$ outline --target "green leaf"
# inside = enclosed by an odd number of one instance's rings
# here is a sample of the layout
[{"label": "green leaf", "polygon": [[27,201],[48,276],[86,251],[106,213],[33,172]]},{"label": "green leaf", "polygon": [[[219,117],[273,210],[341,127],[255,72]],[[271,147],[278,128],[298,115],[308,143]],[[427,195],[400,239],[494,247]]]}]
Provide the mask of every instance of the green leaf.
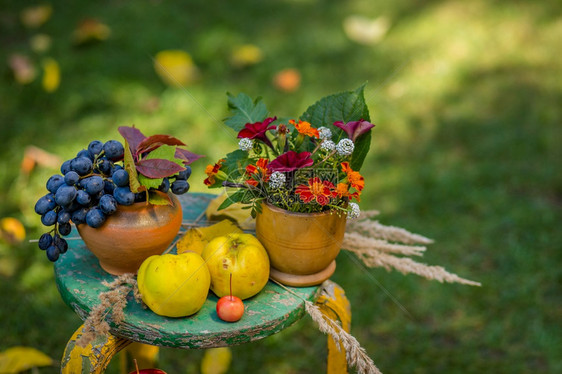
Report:
[{"label": "green leaf", "polygon": [[[364,93],[365,83],[355,90],[331,95],[323,98],[308,108],[301,117],[302,120],[309,122],[316,127],[324,126],[330,128],[335,136],[333,140],[337,143],[338,141],[346,136],[344,131],[334,126],[333,123],[337,121],[343,121],[344,123],[352,121],[365,120],[370,121],[370,115],[364,97]],[[351,166],[353,170],[359,171],[370,148],[371,133],[370,131],[356,139],[355,145],[355,149],[351,157]]]},{"label": "green leaf", "polygon": [[148,201],[150,204],[157,205],[172,205],[172,202],[168,194],[161,191],[156,190],[152,190],[150,191],[149,192],[149,196]]},{"label": "green leaf", "polygon": [[147,189],[154,188],[152,189],[157,189],[162,183],[163,182],[163,178],[149,178],[139,173],[138,178],[138,179],[141,185],[146,187]]},{"label": "green leaf", "polygon": [[217,210],[221,210],[226,208],[235,203],[244,203],[249,201],[251,196],[251,192],[246,189],[240,189],[235,192],[234,193],[229,195],[217,209]]},{"label": "green leaf", "polygon": [[243,175],[245,171],[245,167],[247,164],[248,157],[248,153],[239,149],[232,152],[228,153],[224,162],[223,163],[223,168],[224,172],[228,175],[228,180],[235,180]]},{"label": "green leaf", "polygon": [[326,126],[333,130],[342,131],[338,128],[333,126],[334,122],[339,121],[348,122],[362,119],[370,121],[368,109],[364,97],[364,92],[365,84],[364,84],[354,91],[343,92],[325,97],[321,99],[309,107],[301,117],[301,119],[310,123],[315,127]]},{"label": "green leaf", "polygon": [[229,93],[227,93],[228,97],[228,104],[231,114],[232,115],[225,120],[225,124],[238,132],[242,129],[246,123],[251,123],[260,122],[267,118],[268,111],[260,97],[253,101],[249,96],[243,93],[238,94],[236,97]]},{"label": "green leaf", "polygon": [[125,138],[124,153],[124,169],[128,172],[129,176],[129,183],[131,191],[135,193],[141,192],[146,190],[146,187],[142,186],[140,182],[132,154],[128,143]]}]

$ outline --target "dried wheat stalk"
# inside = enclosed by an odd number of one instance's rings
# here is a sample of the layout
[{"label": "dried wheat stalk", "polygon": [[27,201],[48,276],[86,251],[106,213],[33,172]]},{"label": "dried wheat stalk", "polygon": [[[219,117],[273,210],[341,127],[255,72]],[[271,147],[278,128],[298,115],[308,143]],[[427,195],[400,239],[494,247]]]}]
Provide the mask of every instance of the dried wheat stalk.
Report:
[{"label": "dried wheat stalk", "polygon": [[109,333],[110,327],[106,320],[106,316],[111,313],[112,322],[119,323],[124,319],[124,309],[127,304],[127,296],[131,290],[133,290],[135,299],[140,298],[136,280],[134,274],[128,273],[120,276],[111,282],[102,282],[102,284],[111,290],[99,294],[100,303],[92,308],[85,322],[82,334],[76,342],[77,345],[84,348],[93,340],[98,337]]},{"label": "dried wheat stalk", "polygon": [[367,267],[382,267],[389,271],[394,268],[404,274],[413,273],[431,280],[442,282],[457,283],[481,287],[480,283],[465,279],[448,272],[442,266],[431,266],[416,262],[410,258],[394,256],[395,254],[409,256],[422,256],[427,247],[411,244],[431,244],[432,240],[420,235],[411,233],[404,229],[396,227],[383,225],[378,222],[368,219],[369,215],[365,215],[366,218],[360,217],[357,221],[349,221],[342,245],[343,248],[357,255]]}]

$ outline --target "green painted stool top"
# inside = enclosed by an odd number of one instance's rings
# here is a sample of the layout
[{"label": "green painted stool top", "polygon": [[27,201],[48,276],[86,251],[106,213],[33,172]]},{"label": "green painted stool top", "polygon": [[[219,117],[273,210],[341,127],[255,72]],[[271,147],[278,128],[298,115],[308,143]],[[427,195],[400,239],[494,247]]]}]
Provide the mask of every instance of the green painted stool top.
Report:
[{"label": "green painted stool top", "polygon": [[[144,309],[129,295],[124,320],[118,325],[110,323],[112,334],[138,342],[155,345],[182,348],[207,348],[234,345],[261,339],[278,332],[298,321],[305,313],[303,300],[275,284],[268,282],[265,288],[257,295],[245,301],[245,313],[241,320],[235,323],[224,322],[218,318],[215,308],[218,299],[211,291],[202,309],[193,316],[182,318],[169,318],[156,315],[149,309]],[[55,273],[57,286],[63,300],[84,320],[92,308],[99,303],[98,294],[109,289],[101,284],[102,281],[112,281],[115,277],[105,272],[99,265],[98,261],[81,240],[69,240],[69,250],[55,263]],[[195,193],[189,193],[180,198],[183,209],[184,221],[193,221],[201,215],[214,195]],[[291,290],[304,299],[314,301],[318,294],[319,287],[291,288]]]}]

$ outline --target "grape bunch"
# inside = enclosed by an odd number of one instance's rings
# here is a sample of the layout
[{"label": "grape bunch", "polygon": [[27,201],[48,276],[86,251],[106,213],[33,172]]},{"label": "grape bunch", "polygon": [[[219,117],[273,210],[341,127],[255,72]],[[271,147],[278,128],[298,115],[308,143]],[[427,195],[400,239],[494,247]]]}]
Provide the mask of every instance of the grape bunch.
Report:
[{"label": "grape bunch", "polygon": [[[123,167],[124,147],[119,141],[110,140],[105,143],[95,140],[90,143],[87,148],[79,151],[75,158],[65,161],[60,168],[61,174],[51,175],[46,184],[48,193],[40,198],[35,205],[35,212],[40,215],[42,224],[46,226],[54,226],[52,230],[41,235],[38,245],[41,250],[45,250],[48,259],[54,263],[68,248],[68,243],[63,237],[71,233],[71,222],[76,225],[85,224],[93,228],[100,228],[109,216],[115,213],[120,205],[128,206],[138,202],[146,201],[146,192],[135,193],[131,191],[129,183],[129,174]],[[171,191],[177,195],[185,193],[189,190],[188,178],[191,174],[191,166],[185,166],[185,170],[164,179],[158,190],[165,192]]]}]

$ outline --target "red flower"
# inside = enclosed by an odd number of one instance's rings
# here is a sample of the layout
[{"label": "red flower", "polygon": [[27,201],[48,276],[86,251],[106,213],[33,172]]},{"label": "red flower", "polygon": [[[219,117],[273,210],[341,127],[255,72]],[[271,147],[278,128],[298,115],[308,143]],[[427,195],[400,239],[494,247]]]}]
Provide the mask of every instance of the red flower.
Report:
[{"label": "red flower", "polygon": [[237,138],[243,138],[256,139],[260,140],[272,148],[272,145],[270,141],[267,137],[265,133],[269,130],[276,129],[275,125],[268,126],[278,118],[276,117],[270,118],[266,118],[263,122],[249,123],[245,124],[245,126],[238,134]]},{"label": "red flower", "polygon": [[264,158],[260,158],[255,165],[247,165],[245,171],[250,177],[250,179],[246,180],[245,183],[252,186],[256,187],[261,179],[264,183],[268,181],[270,172],[269,173],[268,165],[269,161]]},{"label": "red flower", "polygon": [[319,177],[315,177],[308,180],[308,185],[300,185],[296,188],[295,192],[299,197],[303,203],[307,203],[315,201],[320,205],[323,206],[329,203],[332,197],[337,196],[337,192],[334,190],[334,186],[331,182],[327,181],[321,181]]},{"label": "red flower", "polygon": [[298,153],[294,151],[289,151],[275,158],[269,165],[269,168],[271,171],[288,172],[298,169],[311,166],[314,162],[311,157],[311,152],[304,152]]},{"label": "red flower", "polygon": [[338,127],[346,132],[348,136],[353,142],[361,135],[365,133],[376,125],[362,119],[358,121],[353,121],[345,123],[345,124],[341,121],[334,122],[334,126]]}]

